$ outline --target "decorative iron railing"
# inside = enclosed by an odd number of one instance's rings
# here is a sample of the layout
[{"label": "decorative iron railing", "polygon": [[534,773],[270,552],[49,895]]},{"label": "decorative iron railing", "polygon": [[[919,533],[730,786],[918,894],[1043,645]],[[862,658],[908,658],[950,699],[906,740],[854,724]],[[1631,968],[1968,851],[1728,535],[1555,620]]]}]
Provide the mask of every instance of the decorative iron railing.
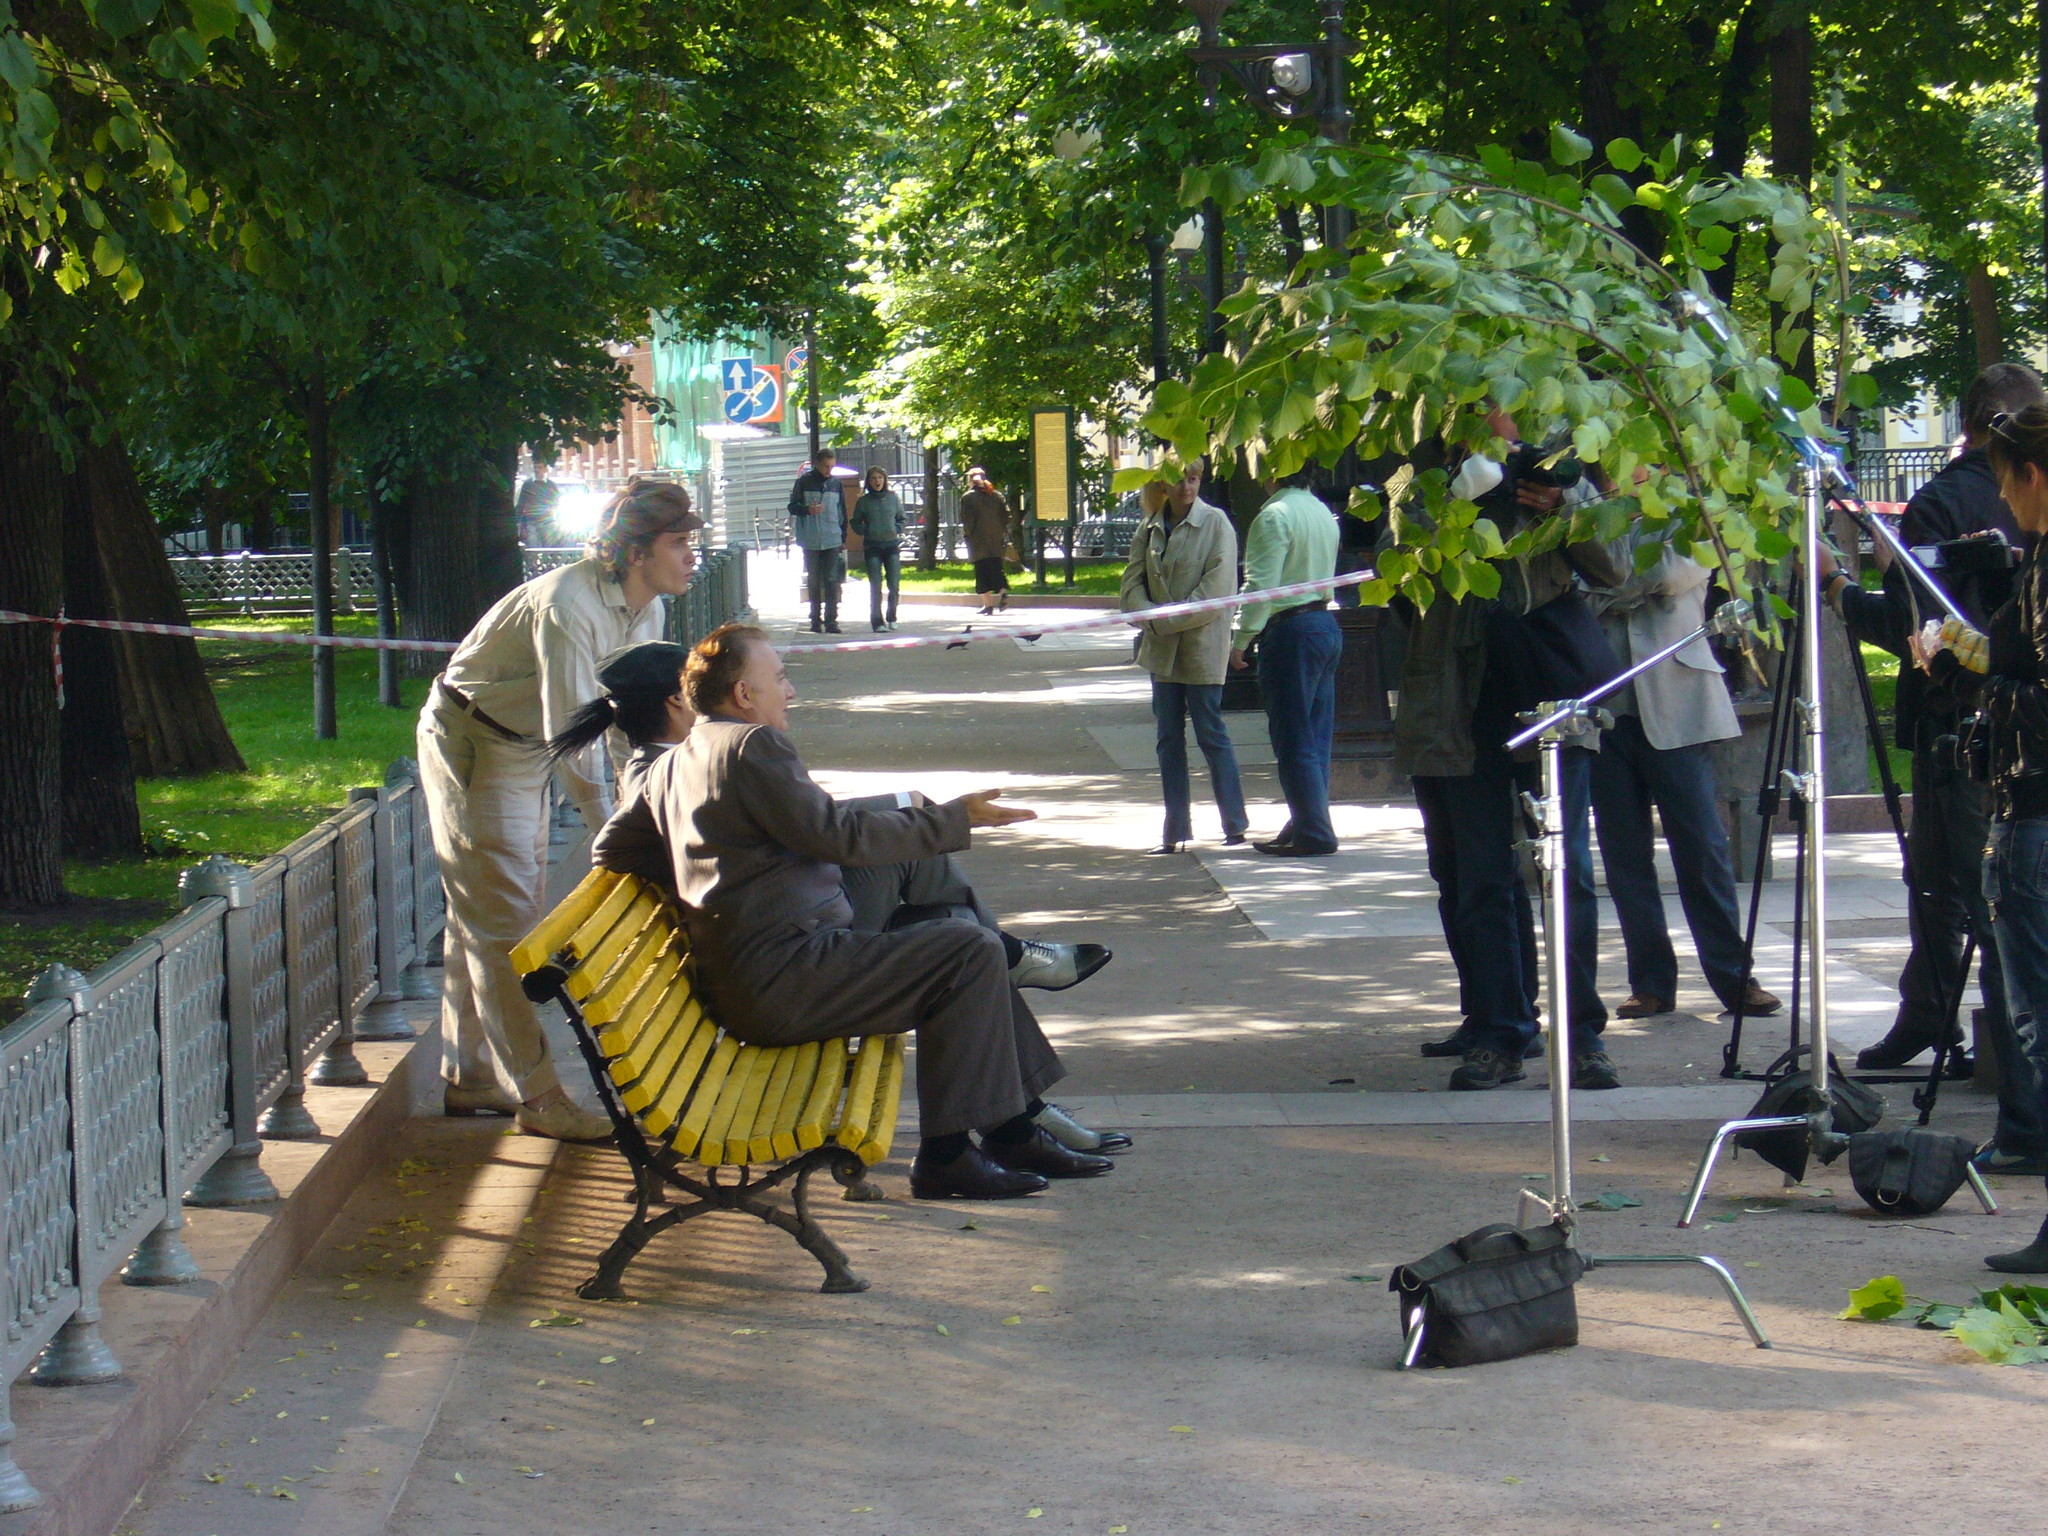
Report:
[{"label": "decorative iron railing", "polygon": [[312,1139],[321,1133],[304,1108],[305,1085],[364,1083],[355,1041],[412,1037],[398,1002],[433,995],[423,968],[444,925],[441,884],[415,768],[401,760],[381,787],[352,790],[347,807],[252,870],[217,856],[187,870],[179,885],[188,907],[90,975],[54,966],[31,987],[26,1013],[0,1031],[0,1468],[0,1511],[29,1507],[38,1497],[12,1459],[9,1387],[25,1370],[37,1385],[60,1386],[114,1379],[122,1369],[99,1335],[98,1289],[118,1271],[129,1285],[177,1284],[199,1274],[180,1237],[184,1205],[244,1205],[278,1198],[260,1163],[262,1139]]},{"label": "decorative iron railing", "polygon": [[[221,556],[172,556],[169,561],[187,608],[255,613],[309,610],[312,602],[313,576],[311,553],[259,554],[245,551]],[[335,607],[338,612],[374,611],[376,601],[373,562],[368,551],[340,548],[333,553]],[[523,578],[528,579],[583,557],[583,548],[522,548]]]}]

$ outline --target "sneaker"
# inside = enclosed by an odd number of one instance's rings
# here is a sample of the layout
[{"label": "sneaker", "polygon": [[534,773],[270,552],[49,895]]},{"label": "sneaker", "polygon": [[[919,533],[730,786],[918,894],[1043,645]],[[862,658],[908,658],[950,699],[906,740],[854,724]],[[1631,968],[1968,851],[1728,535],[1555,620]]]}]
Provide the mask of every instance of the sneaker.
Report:
[{"label": "sneaker", "polygon": [[1478,1047],[1465,1052],[1460,1065],[1452,1071],[1448,1084],[1451,1091],[1484,1091],[1522,1080],[1525,1074],[1520,1061],[1487,1047]]},{"label": "sneaker", "polygon": [[1095,944],[1059,944],[1029,939],[1020,941],[1023,953],[1010,972],[1010,981],[1018,988],[1030,987],[1054,991],[1068,989],[1087,979],[1109,962],[1114,954],[1107,947]]},{"label": "sneaker", "polygon": [[2001,1150],[1994,1139],[1983,1143],[1971,1158],[1971,1165],[1982,1174],[2037,1176],[2048,1172],[2048,1162],[2039,1154],[2009,1153]]},{"label": "sneaker", "polygon": [[1576,1090],[1594,1091],[1620,1088],[1620,1082],[1614,1064],[1602,1047],[1595,1045],[1576,1054],[1572,1064],[1572,1087]]}]

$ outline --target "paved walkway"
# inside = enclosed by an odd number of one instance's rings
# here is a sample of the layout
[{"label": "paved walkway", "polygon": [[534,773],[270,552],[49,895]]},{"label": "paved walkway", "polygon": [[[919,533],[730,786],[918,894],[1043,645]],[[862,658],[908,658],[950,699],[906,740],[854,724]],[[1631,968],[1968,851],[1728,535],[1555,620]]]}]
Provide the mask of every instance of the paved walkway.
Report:
[{"label": "paved walkway", "polygon": [[[2023,1449],[2048,1429],[2048,1375],[1981,1365],[1938,1335],[1835,1321],[1848,1287],[1894,1272],[1917,1294],[1962,1299],[1983,1278],[1978,1256],[2030,1236],[2044,1206],[2039,1181],[2006,1181],[1998,1219],[1959,1203],[1920,1223],[1869,1220],[1838,1165],[1793,1188],[1751,1158],[1723,1167],[1700,1228],[1673,1231],[1678,1199],[1712,1122],[1747,1105],[1752,1090],[1716,1076],[1726,1027],[1689,971],[1678,1014],[1610,1030],[1625,1089],[1580,1097],[1578,1184],[1621,1208],[1586,1216],[1593,1252],[1717,1252],[1742,1278],[1779,1347],[1755,1352],[1697,1269],[1600,1270],[1580,1287],[1582,1347],[1476,1371],[1398,1375],[1388,1268],[1513,1209],[1548,1166],[1540,1062],[1526,1088],[1453,1096],[1414,1045],[1456,1023],[1455,995],[1407,807],[1344,807],[1345,854],[1307,869],[1223,852],[1149,858],[1159,827],[1142,681],[1116,638],[798,658],[795,735],[834,789],[1012,787],[1043,819],[981,840],[965,861],[986,896],[1022,932],[1103,937],[1119,954],[1103,975],[1040,1010],[1073,1073],[1061,1093],[1140,1137],[1111,1177],[1004,1206],[928,1206],[905,1198],[905,1128],[876,1206],[826,1201],[822,1217],[875,1288],[860,1297],[819,1296],[815,1267],[778,1232],[721,1217],[656,1241],[629,1274],[630,1306],[579,1304],[573,1289],[624,1215],[622,1165],[604,1149],[559,1149],[474,1123],[421,1121],[294,1284],[128,1522],[133,1536],[398,1533],[1083,1532],[1143,1536],[1378,1530],[1425,1535],[1482,1524],[1505,1533],[2005,1530],[2031,1518],[2039,1482]],[[1882,1030],[1905,928],[1879,839],[1834,841],[1836,1008],[1850,1043]],[[792,577],[762,565],[753,591],[792,639]],[[1989,1101],[1953,1088],[1936,1124],[1980,1136]],[[1786,961],[1784,887],[1766,904],[1766,982]],[[1258,831],[1279,826],[1270,767],[1247,763]],[[911,607],[905,628],[957,632],[973,615]],[[1782,1025],[1757,1023],[1748,1058],[1761,1067]],[[1618,996],[1619,946],[1603,929],[1603,975]]]}]

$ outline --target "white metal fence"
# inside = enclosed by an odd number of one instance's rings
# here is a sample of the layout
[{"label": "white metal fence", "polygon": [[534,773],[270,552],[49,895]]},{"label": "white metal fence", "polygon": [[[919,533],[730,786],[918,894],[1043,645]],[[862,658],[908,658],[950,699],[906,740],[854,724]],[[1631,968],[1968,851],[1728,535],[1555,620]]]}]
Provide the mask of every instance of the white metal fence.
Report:
[{"label": "white metal fence", "polygon": [[0,1511],[29,1507],[38,1497],[13,1460],[8,1393],[18,1375],[52,1388],[115,1379],[122,1369],[99,1335],[98,1289],[118,1271],[130,1285],[176,1284],[199,1274],[180,1237],[183,1205],[242,1205],[278,1197],[260,1163],[261,1139],[314,1139],[320,1132],[304,1108],[305,1085],[365,1082],[352,1048],[358,1038],[409,1038],[396,1003],[433,994],[422,968],[444,927],[443,893],[415,768],[402,759],[381,787],[353,790],[346,808],[252,869],[215,856],[185,872],[179,887],[187,908],[90,975],[54,966],[32,986],[25,1014],[0,1032],[0,1440]]},{"label": "white metal fence", "polygon": [[[174,556],[168,559],[188,609],[223,609],[246,613],[311,610],[313,589],[311,553],[259,554],[245,551],[221,556]],[[374,565],[369,552],[342,548],[333,553],[334,602],[337,612],[375,609]],[[523,578],[528,579],[583,557],[583,548],[522,548]]]}]

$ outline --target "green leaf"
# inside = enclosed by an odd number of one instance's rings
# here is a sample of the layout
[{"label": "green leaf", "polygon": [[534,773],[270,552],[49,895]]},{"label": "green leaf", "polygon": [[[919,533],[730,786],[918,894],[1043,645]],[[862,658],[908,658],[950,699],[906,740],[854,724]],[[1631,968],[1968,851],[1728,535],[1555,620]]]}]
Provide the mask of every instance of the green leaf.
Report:
[{"label": "green leaf", "polygon": [[1645,158],[1642,151],[1631,139],[1617,138],[1608,143],[1605,154],[1608,163],[1620,172],[1627,173],[1633,172],[1641,166]]},{"label": "green leaf", "polygon": [[192,17],[194,32],[206,43],[231,34],[238,28],[241,11],[235,0],[185,0],[185,5]]},{"label": "green leaf", "polygon": [[1863,409],[1870,409],[1877,405],[1880,395],[1879,385],[1875,377],[1867,372],[1851,373],[1844,384],[1844,395],[1848,405]]},{"label": "green leaf", "polygon": [[1981,1306],[1968,1308],[1947,1332],[1949,1336],[1991,1363],[2010,1364],[2032,1363],[2048,1357],[2048,1349],[2042,1349],[2039,1328],[2024,1317],[2005,1298],[2001,1298],[1997,1310]]},{"label": "green leaf", "polygon": [[1634,1197],[1615,1191],[1605,1191],[1581,1203],[1584,1209],[1606,1211],[1614,1211],[1641,1207],[1644,1202]]},{"label": "green leaf", "polygon": [[1495,565],[1484,562],[1476,562],[1465,568],[1466,582],[1474,596],[1491,601],[1498,597],[1502,578],[1500,569]]},{"label": "green leaf", "polygon": [[1752,396],[1741,392],[1729,392],[1722,397],[1722,402],[1728,413],[1746,425],[1759,425],[1766,417],[1761,403]]},{"label": "green leaf", "polygon": [[1636,200],[1634,188],[1621,177],[1608,173],[1603,173],[1594,177],[1590,189],[1612,209],[1618,212],[1634,205]]},{"label": "green leaf", "polygon": [[19,31],[10,30],[0,35],[0,78],[15,91],[26,91],[39,85],[42,80],[42,71]]},{"label": "green leaf", "polygon": [[1550,137],[1550,153],[1553,161],[1561,165],[1574,165],[1589,160],[1593,151],[1591,141],[1563,124],[1552,126]]},{"label": "green leaf", "polygon": [[111,276],[121,270],[126,264],[125,245],[117,234],[109,233],[96,237],[92,256],[93,266],[103,276]]},{"label": "green leaf", "polygon": [[1802,412],[1815,405],[1815,397],[1811,388],[1802,380],[1794,375],[1786,374],[1778,380],[1779,393],[1785,405],[1795,412]]},{"label": "green leaf", "polygon": [[1734,233],[1723,224],[1709,224],[1699,229],[1694,242],[1701,251],[1714,256],[1725,256],[1734,246]]},{"label": "green leaf", "polygon": [[1878,1321],[1891,1317],[1904,1310],[1907,1300],[1903,1284],[1895,1275],[1877,1277],[1850,1291],[1847,1308],[1838,1315],[1841,1319]]}]

